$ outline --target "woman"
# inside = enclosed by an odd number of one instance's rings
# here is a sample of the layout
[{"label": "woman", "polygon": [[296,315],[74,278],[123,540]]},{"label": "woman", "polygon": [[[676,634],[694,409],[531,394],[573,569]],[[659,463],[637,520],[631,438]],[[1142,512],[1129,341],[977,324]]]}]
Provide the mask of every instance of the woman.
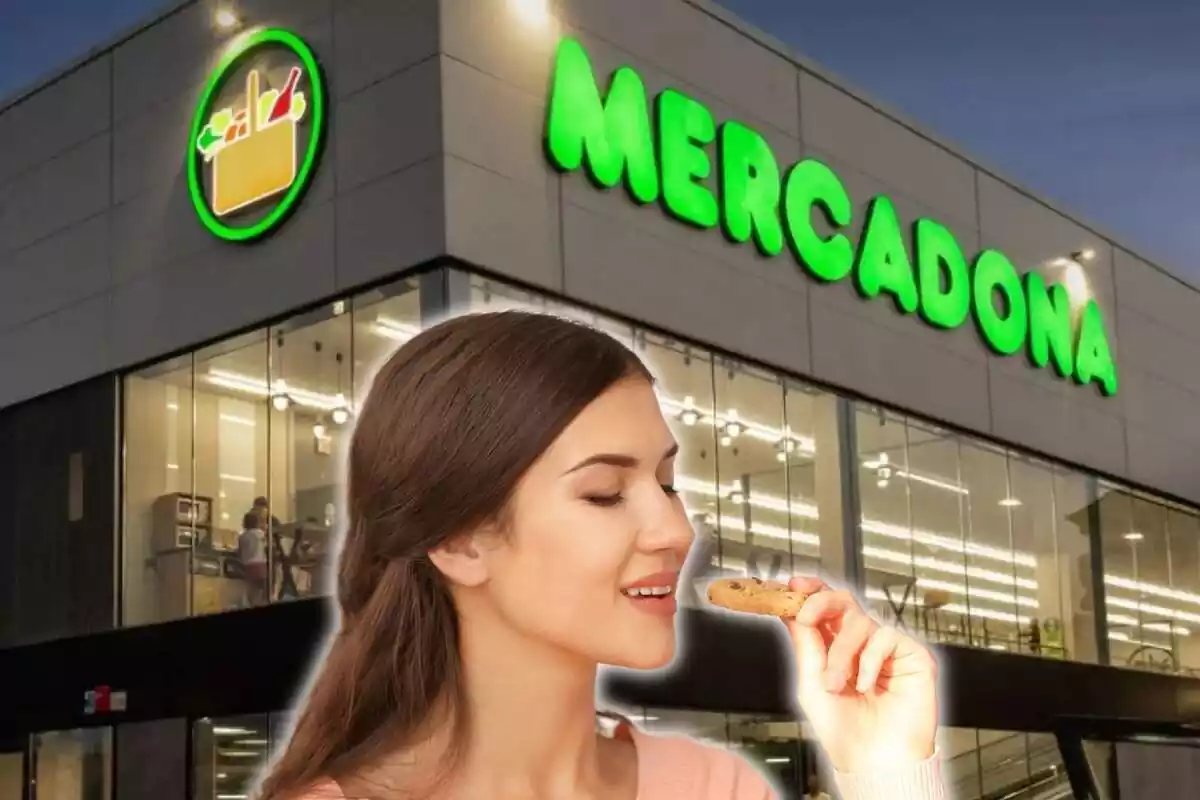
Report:
[{"label": "woman", "polygon": [[[340,558],[337,595],[342,620],[299,711],[292,736],[261,788],[264,800],[335,798],[512,798],[648,800],[765,799],[775,795],[754,766],[730,752],[679,738],[651,737],[624,723],[611,738],[596,731],[595,682],[599,663],[652,670],[670,663],[676,650],[674,589],[694,535],[672,483],[677,446],[660,410],[648,370],[630,350],[601,332],[550,315],[506,312],[462,316],[432,327],[405,344],[381,366],[359,415],[347,457],[349,525]],[[813,579],[796,579],[796,589],[816,592],[789,628],[796,646],[798,699],[843,781],[846,797],[939,798],[933,753],[936,713],[934,662],[920,645],[870,621],[849,595],[828,589]]]}]

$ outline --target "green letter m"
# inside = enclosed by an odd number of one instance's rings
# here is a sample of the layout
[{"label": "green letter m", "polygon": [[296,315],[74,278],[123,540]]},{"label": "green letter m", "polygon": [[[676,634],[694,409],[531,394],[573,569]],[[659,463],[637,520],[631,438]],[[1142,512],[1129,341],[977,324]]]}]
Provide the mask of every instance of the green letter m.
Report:
[{"label": "green letter m", "polygon": [[550,162],[561,172],[570,172],[584,166],[589,177],[603,189],[613,188],[624,178],[628,191],[639,203],[648,204],[658,199],[659,183],[645,87],[639,75],[632,68],[622,67],[614,73],[606,97],[602,97],[588,55],[578,41],[565,37],[558,45],[546,122],[545,145]]}]

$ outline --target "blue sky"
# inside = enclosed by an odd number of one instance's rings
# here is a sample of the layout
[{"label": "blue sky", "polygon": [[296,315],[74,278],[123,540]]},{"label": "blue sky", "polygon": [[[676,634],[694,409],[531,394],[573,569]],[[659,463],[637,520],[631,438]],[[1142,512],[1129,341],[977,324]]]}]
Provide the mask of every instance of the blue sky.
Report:
[{"label": "blue sky", "polygon": [[[1002,3],[926,0],[898,3],[893,0],[720,0],[724,5],[826,67],[1013,178],[1109,230],[1167,268],[1200,285],[1200,227],[1193,209],[1200,199],[1200,5],[1191,0],[1012,0]],[[166,0],[0,0],[0,96],[7,96],[167,4]]]}]

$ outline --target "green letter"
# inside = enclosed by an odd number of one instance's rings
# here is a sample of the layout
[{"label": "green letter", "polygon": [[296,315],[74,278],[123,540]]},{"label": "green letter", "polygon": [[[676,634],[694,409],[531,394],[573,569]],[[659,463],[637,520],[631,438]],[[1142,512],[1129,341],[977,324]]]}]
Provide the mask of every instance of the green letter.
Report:
[{"label": "green letter", "polygon": [[1034,366],[1044,369],[1053,357],[1053,366],[1058,375],[1065,378],[1072,376],[1074,359],[1072,349],[1072,314],[1069,296],[1065,288],[1060,284],[1047,285],[1041,275],[1031,271],[1024,275],[1029,323],[1029,357]]},{"label": "green letter", "polygon": [[812,228],[812,212],[815,207],[822,212],[826,221],[831,227],[840,228],[849,225],[852,219],[853,206],[846,190],[836,175],[825,165],[815,160],[805,159],[789,169],[784,183],[783,214],[786,237],[796,259],[814,278],[824,282],[833,282],[845,278],[850,272],[853,262],[853,247],[845,235],[838,233],[826,238],[819,236]]},{"label": "green letter", "polygon": [[757,247],[764,256],[777,256],[783,248],[783,235],[779,217],[779,205],[781,190],[779,166],[769,144],[756,132],[736,122],[728,122],[721,126],[718,139],[720,190],[723,229],[729,240],[743,244],[753,235]]},{"label": "green letter", "polygon": [[[973,280],[973,307],[975,319],[987,344],[999,355],[1011,355],[1019,350],[1024,343],[1027,329],[1027,311],[1021,280],[1013,266],[1004,254],[996,250],[983,250],[975,260]],[[1003,297],[1006,313],[1003,317],[995,304],[995,296],[998,291]]]},{"label": "green letter", "polygon": [[878,196],[870,203],[862,236],[857,253],[855,274],[857,290],[865,298],[873,298],[883,292],[892,293],[897,309],[903,313],[911,313],[916,310],[918,303],[917,290],[910,261],[903,241],[894,207],[886,197]]},{"label": "green letter", "polygon": [[913,232],[914,259],[918,275],[920,300],[919,315],[930,325],[946,329],[956,328],[966,320],[970,310],[970,277],[967,263],[958,244],[950,231],[940,224],[930,219],[918,219],[914,225]]},{"label": "green letter", "polygon": [[710,113],[703,105],[679,92],[668,89],[659,95],[656,102],[659,154],[662,177],[662,198],[667,211],[681,220],[703,228],[712,228],[718,222],[718,206],[712,192],[700,182],[711,174],[711,162],[703,146],[713,143],[715,136],[715,124]]},{"label": "green letter", "polygon": [[566,37],[560,44],[555,61],[551,94],[547,112],[545,147],[551,163],[560,171],[571,172],[584,165],[590,178],[604,189],[615,187],[623,178],[632,197],[640,203],[650,203],[658,198],[659,184],[645,91],[641,78],[631,68],[620,68],[613,76],[606,98],[602,98],[587,53],[577,41]]},{"label": "green letter", "polygon": [[1112,357],[1106,334],[1101,310],[1094,300],[1089,300],[1081,315],[1078,342],[1075,355],[1075,380],[1083,385],[1098,380],[1102,392],[1107,396],[1115,395],[1118,388],[1117,372]]}]

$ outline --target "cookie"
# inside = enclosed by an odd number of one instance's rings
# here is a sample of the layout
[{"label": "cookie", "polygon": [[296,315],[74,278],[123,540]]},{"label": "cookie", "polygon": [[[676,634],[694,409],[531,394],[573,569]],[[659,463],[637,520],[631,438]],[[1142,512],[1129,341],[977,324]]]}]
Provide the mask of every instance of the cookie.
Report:
[{"label": "cookie", "polygon": [[754,577],[748,578],[727,578],[715,580],[708,586],[708,598],[711,603],[720,607],[739,612],[779,617],[794,617],[808,596],[800,592],[791,591],[786,584],[775,581],[767,581]]}]

